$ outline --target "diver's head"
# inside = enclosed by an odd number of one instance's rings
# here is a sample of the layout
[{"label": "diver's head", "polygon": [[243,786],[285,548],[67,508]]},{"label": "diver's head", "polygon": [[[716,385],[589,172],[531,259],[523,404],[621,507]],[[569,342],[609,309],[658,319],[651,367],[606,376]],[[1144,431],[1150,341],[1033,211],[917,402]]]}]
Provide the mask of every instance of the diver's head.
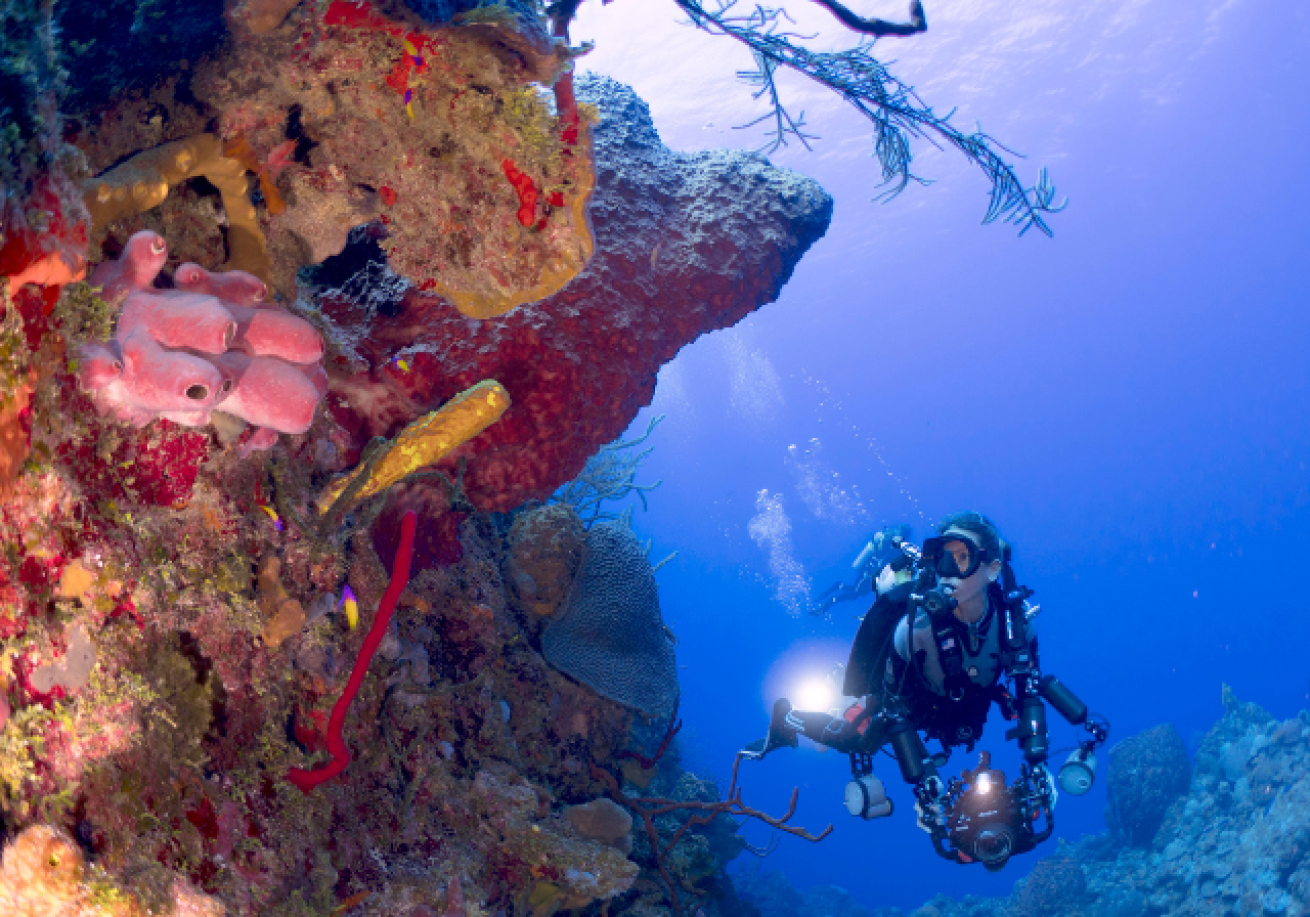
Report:
[{"label": "diver's head", "polygon": [[869,542],[876,550],[881,551],[889,550],[893,545],[896,539],[909,540],[911,532],[911,528],[908,524],[888,525],[871,536]]},{"label": "diver's head", "polygon": [[993,523],[979,512],[965,512],[948,516],[938,526],[939,536],[924,542],[924,558],[935,570],[940,585],[947,588],[959,604],[966,609],[981,598],[989,585],[997,580],[1008,555],[1008,548]]}]

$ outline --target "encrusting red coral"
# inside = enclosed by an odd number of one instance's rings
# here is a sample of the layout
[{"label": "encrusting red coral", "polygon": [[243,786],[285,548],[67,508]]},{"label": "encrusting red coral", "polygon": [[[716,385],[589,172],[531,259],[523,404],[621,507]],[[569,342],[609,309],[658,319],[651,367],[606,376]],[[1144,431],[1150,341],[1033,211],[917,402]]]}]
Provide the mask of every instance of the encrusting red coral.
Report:
[{"label": "encrusting red coral", "polygon": [[520,205],[516,215],[519,222],[525,227],[532,227],[535,221],[536,209],[539,193],[531,177],[519,170],[513,160],[506,158],[502,163],[502,168],[508,179],[515,189],[519,197]]},{"label": "encrusting red coral", "polygon": [[116,329],[110,342],[85,346],[80,374],[82,385],[92,393],[98,411],[140,427],[159,417],[184,426],[204,426],[216,408],[260,428],[242,448],[243,453],[273,446],[278,433],[306,433],[328,382],[322,367],[323,344],[316,330],[308,322],[274,307],[258,307],[268,293],[266,284],[245,272],[212,273],[194,264],[183,264],[176,273],[177,290],[157,290],[151,285],[167,259],[167,244],[159,234],[143,230],[130,239],[119,261],[102,264],[93,274],[92,283],[103,286],[105,301],[121,306]]}]

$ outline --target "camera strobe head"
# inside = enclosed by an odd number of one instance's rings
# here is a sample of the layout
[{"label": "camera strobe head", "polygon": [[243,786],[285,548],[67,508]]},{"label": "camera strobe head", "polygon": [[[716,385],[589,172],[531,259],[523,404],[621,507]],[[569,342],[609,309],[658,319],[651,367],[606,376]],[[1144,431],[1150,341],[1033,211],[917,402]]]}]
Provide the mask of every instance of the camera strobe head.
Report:
[{"label": "camera strobe head", "polygon": [[1093,785],[1097,761],[1096,756],[1090,748],[1079,747],[1072,752],[1060,768],[1058,774],[1058,780],[1061,790],[1074,796],[1085,795]]}]

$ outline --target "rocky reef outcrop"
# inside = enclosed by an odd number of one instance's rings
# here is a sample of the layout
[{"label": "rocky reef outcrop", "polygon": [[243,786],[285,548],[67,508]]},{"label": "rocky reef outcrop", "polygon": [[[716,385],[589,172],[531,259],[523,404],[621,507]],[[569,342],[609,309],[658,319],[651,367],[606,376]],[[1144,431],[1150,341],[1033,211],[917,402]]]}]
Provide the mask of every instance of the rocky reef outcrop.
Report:
[{"label": "rocky reef outcrop", "polygon": [[[0,110],[13,121],[0,148],[0,754],[0,914],[124,915],[542,915],[583,908],[615,915],[750,917],[723,869],[743,848],[733,817],[769,818],[679,765],[676,669],[649,562],[631,531],[591,531],[568,504],[540,506],[650,400],[658,367],[703,332],[729,325],[776,296],[803,253],[826,229],[832,202],[814,183],[745,154],[674,154],[660,145],[641,102],[612,80],[581,81],[574,99],[567,43],[552,37],[536,4],[406,4],[389,0],[178,2],[62,4],[68,29],[55,28],[49,5],[0,4]],[[61,115],[61,59],[82,82]],[[123,55],[147,41],[151,60]]]},{"label": "rocky reef outcrop", "polygon": [[1110,751],[1107,778],[1108,805],[1106,815],[1107,824],[1134,846],[1148,846],[1155,836],[1170,804],[1187,791],[1190,782],[1191,770],[1187,752],[1182,740],[1171,725],[1164,724],[1121,742]]},{"label": "rocky reef outcrop", "polygon": [[597,251],[583,271],[557,294],[514,311],[499,321],[473,324],[441,299],[407,288],[388,302],[371,302],[337,292],[362,272],[384,270],[364,239],[347,256],[361,259],[322,282],[314,301],[340,337],[352,342],[357,360],[336,373],[328,400],[335,419],[361,444],[373,435],[388,435],[418,410],[481,378],[499,378],[517,404],[497,428],[460,451],[470,459],[466,485],[471,502],[485,510],[502,510],[528,499],[543,499],[561,482],[573,478],[595,450],[619,436],[639,408],[651,402],[658,368],[698,335],[731,325],[777,296],[805,251],[828,229],[832,200],[814,181],[772,166],[761,156],[737,152],[675,153],[661,145],[646,105],[629,89],[606,77],[583,75],[575,83],[579,103],[594,105],[599,117],[593,131],[597,183],[590,210]]}]

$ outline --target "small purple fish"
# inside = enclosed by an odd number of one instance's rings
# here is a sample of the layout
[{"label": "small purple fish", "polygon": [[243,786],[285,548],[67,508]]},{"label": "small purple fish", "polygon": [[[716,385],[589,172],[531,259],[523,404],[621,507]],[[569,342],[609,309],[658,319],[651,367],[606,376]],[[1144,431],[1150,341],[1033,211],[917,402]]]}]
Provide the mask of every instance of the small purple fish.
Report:
[{"label": "small purple fish", "polygon": [[424,59],[419,55],[418,50],[407,37],[402,43],[403,49],[411,58],[415,64],[420,68],[424,66]]},{"label": "small purple fish", "polygon": [[272,508],[266,505],[262,505],[258,506],[267,513],[273,522],[273,523],[277,532],[283,532],[283,522]]},{"label": "small purple fish", "polygon": [[344,606],[348,623],[351,630],[355,629],[358,623],[358,608],[357,599],[349,584],[344,587],[343,595],[338,607]]}]

